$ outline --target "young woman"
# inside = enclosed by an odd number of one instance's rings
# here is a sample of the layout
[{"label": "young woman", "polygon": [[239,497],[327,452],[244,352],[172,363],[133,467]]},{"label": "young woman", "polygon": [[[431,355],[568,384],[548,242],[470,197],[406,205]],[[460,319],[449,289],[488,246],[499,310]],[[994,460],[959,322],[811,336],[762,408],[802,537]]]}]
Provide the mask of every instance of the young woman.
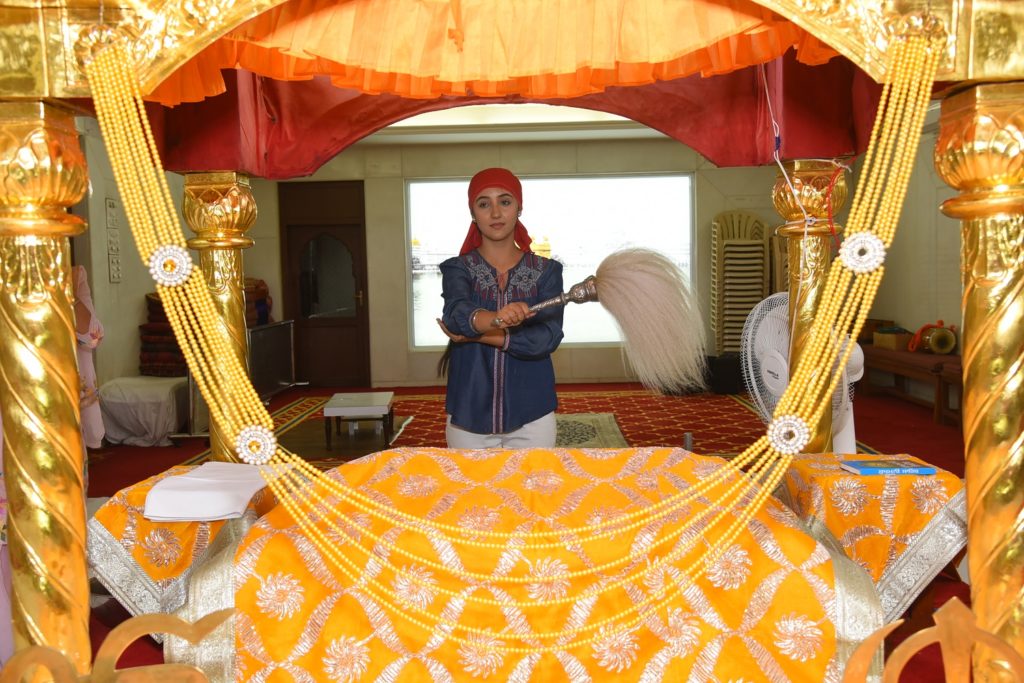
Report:
[{"label": "young woman", "polygon": [[562,264],[530,252],[531,239],[519,218],[523,207],[521,182],[508,169],[489,168],[473,176],[468,192],[472,223],[459,256],[442,262],[444,310],[439,324],[451,340],[441,368],[448,371],[446,410],[448,414],[446,437],[450,448],[529,447],[553,447],[556,434],[554,414],[557,404],[551,355],[562,339],[562,306],[531,313],[528,307],[562,293]]}]

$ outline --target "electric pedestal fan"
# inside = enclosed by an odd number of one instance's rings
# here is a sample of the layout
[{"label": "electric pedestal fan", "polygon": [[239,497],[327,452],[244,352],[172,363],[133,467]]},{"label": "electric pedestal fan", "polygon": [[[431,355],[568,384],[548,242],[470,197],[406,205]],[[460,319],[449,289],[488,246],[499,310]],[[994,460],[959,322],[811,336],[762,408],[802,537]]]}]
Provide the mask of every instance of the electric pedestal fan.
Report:
[{"label": "electric pedestal fan", "polygon": [[[743,378],[750,397],[765,424],[771,421],[774,410],[789,382],[788,360],[790,340],[789,317],[789,296],[787,291],[771,295],[757,304],[748,315],[742,330],[740,356]],[[840,454],[856,454],[856,444],[852,404],[853,384],[864,375],[864,359],[862,349],[855,343],[832,398],[833,452]]]}]

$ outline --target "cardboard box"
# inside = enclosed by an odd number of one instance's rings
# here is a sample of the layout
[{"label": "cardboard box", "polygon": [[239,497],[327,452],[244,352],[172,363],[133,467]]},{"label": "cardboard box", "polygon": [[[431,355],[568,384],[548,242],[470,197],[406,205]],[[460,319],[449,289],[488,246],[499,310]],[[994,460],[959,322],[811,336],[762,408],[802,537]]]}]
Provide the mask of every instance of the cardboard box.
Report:
[{"label": "cardboard box", "polygon": [[892,350],[901,351],[906,351],[909,343],[912,337],[912,333],[891,333],[874,331],[873,336],[873,342],[875,346]]},{"label": "cardboard box", "polygon": [[895,327],[895,322],[891,320],[868,318],[863,325],[857,340],[860,343],[873,343],[873,336],[875,331],[880,328]]}]

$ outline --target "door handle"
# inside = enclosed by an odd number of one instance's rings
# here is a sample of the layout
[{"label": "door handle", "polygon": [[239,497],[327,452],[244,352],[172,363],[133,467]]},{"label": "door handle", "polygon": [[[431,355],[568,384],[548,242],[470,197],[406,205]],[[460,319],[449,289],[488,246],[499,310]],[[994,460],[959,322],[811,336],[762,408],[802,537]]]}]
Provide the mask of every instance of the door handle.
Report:
[{"label": "door handle", "polygon": [[364,305],[364,294],[362,290],[359,290],[355,296],[357,303],[360,307]]}]

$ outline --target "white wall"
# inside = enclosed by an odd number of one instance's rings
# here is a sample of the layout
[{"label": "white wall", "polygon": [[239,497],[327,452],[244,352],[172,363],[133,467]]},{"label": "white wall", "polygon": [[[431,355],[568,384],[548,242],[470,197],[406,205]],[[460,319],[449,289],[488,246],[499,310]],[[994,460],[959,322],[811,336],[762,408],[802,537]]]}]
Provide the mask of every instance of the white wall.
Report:
[{"label": "white wall", "polygon": [[[303,180],[363,180],[365,193],[371,344],[371,376],[374,386],[434,385],[438,351],[415,351],[409,346],[408,283],[405,218],[405,180],[410,178],[467,177],[486,166],[504,166],[524,175],[666,172],[692,172],[695,176],[695,275],[697,295],[708,319],[710,293],[710,222],[717,212],[738,208],[756,213],[772,227],[782,223],[770,200],[776,174],[774,166],[747,168],[717,168],[688,147],[668,139],[435,145],[355,145],[331,160],[314,175]],[[958,224],[938,214],[938,202],[952,193],[936,178],[930,162],[934,136],[925,135],[895,243],[891,250],[886,277],[872,316],[890,318],[911,330],[938,318],[959,325]],[[100,381],[138,373],[138,325],[145,321],[144,294],[154,287],[122,227],[122,283],[110,284],[106,262],[105,211],[102,198],[118,196],[93,121],[82,138],[90,164],[92,188],[87,212],[92,229],[76,243],[76,253],[91,252],[90,270],[98,312],[107,329],[107,338],[96,354]],[[245,275],[266,280],[271,293],[275,320],[283,316],[277,183],[256,178],[251,180],[259,218],[248,233],[256,244],[244,252]],[[619,381],[629,379],[618,348],[561,348],[554,357],[559,382]],[[183,178],[169,173],[173,196],[181,200]],[[851,199],[857,179],[851,176]],[[839,215],[842,223],[850,202]]]},{"label": "white wall", "polygon": [[[89,183],[87,195],[73,210],[87,220],[89,229],[73,241],[76,263],[86,266],[97,315],[104,327],[104,338],[94,355],[99,385],[113,378],[139,375],[140,332],[138,326],[146,322],[145,293],[155,292],[155,286],[130,233],[124,207],[96,120],[91,118],[76,118],[80,141],[88,163]],[[108,238],[117,234],[121,277],[119,282],[111,282],[111,266],[108,254]],[[166,173],[172,196],[177,198],[180,222],[180,202],[183,192],[183,177],[173,173]],[[108,221],[107,200],[113,200],[114,206]]]},{"label": "white wall", "polygon": [[938,176],[934,168],[933,155],[936,135],[934,131],[923,134],[901,215],[898,229],[886,261],[886,273],[872,309],[872,317],[890,320],[913,332],[925,324],[943,320],[946,325],[956,325],[958,330],[962,323],[961,301],[962,287],[960,264],[960,222],[943,215],[939,210],[941,203],[956,194]]},{"label": "white wall", "polygon": [[[371,338],[371,377],[376,386],[436,384],[437,351],[417,351],[410,348],[408,310],[409,284],[406,264],[405,185],[407,179],[466,177],[487,166],[505,166],[522,175],[535,175],[670,172],[691,172],[695,174],[695,253],[699,257],[694,269],[698,297],[707,311],[710,286],[710,221],[717,212],[738,207],[760,214],[771,226],[780,221],[771,205],[770,192],[776,175],[773,168],[720,169],[707,162],[691,149],[672,140],[653,140],[508,143],[452,145],[354,145],[305,180],[363,180],[365,190]],[[276,184],[260,181],[253,183],[260,215],[252,233],[258,243],[246,254],[247,274],[266,279],[277,302],[281,269],[278,238],[264,241],[278,229]],[[618,347],[561,347],[553,357],[559,382],[617,381],[630,379]],[[538,217],[532,218],[531,229],[539,230]],[[710,329],[703,331],[710,340]]]}]

